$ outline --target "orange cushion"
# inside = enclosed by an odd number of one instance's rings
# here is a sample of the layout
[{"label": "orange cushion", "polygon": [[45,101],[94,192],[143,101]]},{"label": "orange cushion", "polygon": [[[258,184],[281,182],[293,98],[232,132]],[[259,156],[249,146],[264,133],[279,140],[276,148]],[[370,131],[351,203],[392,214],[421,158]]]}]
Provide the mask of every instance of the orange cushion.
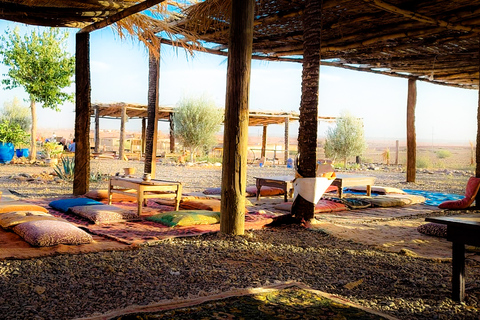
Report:
[{"label": "orange cushion", "polygon": [[25,202],[15,201],[7,201],[9,202],[1,203],[0,201],[0,214],[3,213],[21,211],[39,211],[47,213],[48,211],[47,209],[37,205],[31,204]]},{"label": "orange cushion", "polygon": [[[100,201],[104,200],[108,200],[108,190],[91,190],[85,194],[85,196],[91,199],[97,200]],[[136,201],[137,199],[136,193],[135,195],[132,190],[132,194],[131,196],[115,193],[112,194],[112,201]]]}]

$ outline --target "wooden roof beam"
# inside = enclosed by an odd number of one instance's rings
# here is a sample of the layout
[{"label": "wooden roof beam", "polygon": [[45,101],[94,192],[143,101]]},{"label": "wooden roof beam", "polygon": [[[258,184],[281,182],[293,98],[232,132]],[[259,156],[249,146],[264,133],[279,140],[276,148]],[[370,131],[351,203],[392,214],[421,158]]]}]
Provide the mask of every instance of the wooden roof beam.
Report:
[{"label": "wooden roof beam", "polygon": [[364,2],[369,4],[384,11],[400,15],[407,18],[421,22],[437,26],[451,30],[480,33],[480,29],[475,26],[468,26],[460,24],[453,24],[447,21],[439,20],[430,17],[414,12],[402,9],[388,3],[382,0],[363,0]]},{"label": "wooden roof beam", "polygon": [[121,11],[103,20],[89,25],[77,32],[80,33],[88,33],[105,27],[123,19],[129,16],[137,13],[147,9],[153,6],[165,1],[166,0],[146,0],[146,1],[139,3]]}]

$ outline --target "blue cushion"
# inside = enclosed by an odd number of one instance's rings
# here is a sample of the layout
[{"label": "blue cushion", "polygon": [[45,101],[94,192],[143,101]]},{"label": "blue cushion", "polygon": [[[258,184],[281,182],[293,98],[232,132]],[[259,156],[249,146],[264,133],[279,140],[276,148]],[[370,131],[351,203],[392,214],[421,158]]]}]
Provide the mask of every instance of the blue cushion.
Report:
[{"label": "blue cushion", "polygon": [[67,212],[70,207],[80,206],[93,205],[103,205],[103,203],[87,198],[73,198],[69,199],[62,199],[53,201],[49,203],[49,206],[53,208],[62,212]]}]

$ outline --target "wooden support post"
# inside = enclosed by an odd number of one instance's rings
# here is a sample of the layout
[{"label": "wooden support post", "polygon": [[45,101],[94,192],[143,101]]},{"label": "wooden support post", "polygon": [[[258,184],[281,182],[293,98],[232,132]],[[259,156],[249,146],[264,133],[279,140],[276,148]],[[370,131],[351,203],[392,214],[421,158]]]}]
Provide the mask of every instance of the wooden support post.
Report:
[{"label": "wooden support post", "polygon": [[75,57],[76,61],[75,81],[76,91],[75,129],[75,140],[76,144],[74,177],[73,186],[73,195],[82,195],[89,191],[90,161],[90,144],[89,140],[90,126],[90,73],[89,50],[89,33],[76,33],[76,53]]},{"label": "wooden support post", "polygon": [[255,0],[232,0],[232,6],[228,56],[225,122],[223,163],[222,169],[221,214],[220,229],[222,233],[237,235],[244,234],[247,157],[249,110],[249,95],[254,15]]},{"label": "wooden support post", "polygon": [[262,142],[261,154],[261,158],[266,158],[266,152],[267,130],[267,125],[263,125]]},{"label": "wooden support post", "polygon": [[287,164],[287,161],[289,157],[289,117],[286,117],[285,119],[285,123],[284,142],[284,164]]},{"label": "wooden support post", "polygon": [[465,293],[465,244],[458,242],[453,242],[452,245],[452,300],[462,302],[464,301]]},{"label": "wooden support post", "polygon": [[152,178],[155,178],[156,164],[157,136],[158,126],[158,102],[159,96],[158,87],[159,83],[160,51],[157,58],[153,52],[149,52],[149,78],[148,101],[148,111],[146,141],[145,162],[144,173],[150,173]]},{"label": "wooden support post", "polygon": [[173,117],[174,117],[173,113],[170,113],[169,116],[169,123],[170,127],[169,128],[170,146],[170,153],[175,153],[175,137],[174,126],[174,122]]},{"label": "wooden support post", "polygon": [[416,79],[409,79],[408,82],[407,114],[407,163],[406,182],[415,182],[416,176],[416,141],[415,118],[416,98],[417,94],[416,85]]},{"label": "wooden support post", "polygon": [[142,124],[141,131],[141,154],[143,155],[145,154],[146,138],[146,118],[142,118],[142,121],[141,126]]},{"label": "wooden support post", "polygon": [[[303,60],[302,83],[302,92],[300,109],[298,142],[299,158],[297,171],[300,176],[307,178],[316,176],[316,155],[318,123],[318,99],[320,68],[320,55],[321,21],[322,11],[321,2],[316,0],[307,0],[303,17]],[[299,221],[303,220],[308,221],[314,219],[314,210],[315,204],[304,199],[298,195],[292,206],[292,215]]]},{"label": "wooden support post", "polygon": [[[475,150],[475,167],[476,165],[475,173],[475,177],[479,178],[480,176],[480,165],[479,167],[480,161],[480,88],[478,91],[478,97],[477,118],[477,132]],[[480,192],[478,192],[476,196],[475,204],[476,208],[480,206]],[[480,71],[480,55],[477,61],[479,68],[479,73]],[[479,52],[480,50],[480,45],[479,47]]]},{"label": "wooden support post", "polygon": [[99,111],[100,113],[99,106],[96,106],[95,111],[95,145],[94,150],[95,152],[99,152],[100,140],[100,126],[99,121],[100,118]]},{"label": "wooden support post", "polygon": [[127,120],[126,107],[124,106],[122,106],[121,111],[121,121],[120,132],[119,151],[119,158],[120,160],[124,160],[125,154],[125,124]]},{"label": "wooden support post", "polygon": [[395,165],[398,165],[399,157],[399,140],[396,140],[396,150],[395,161]]}]

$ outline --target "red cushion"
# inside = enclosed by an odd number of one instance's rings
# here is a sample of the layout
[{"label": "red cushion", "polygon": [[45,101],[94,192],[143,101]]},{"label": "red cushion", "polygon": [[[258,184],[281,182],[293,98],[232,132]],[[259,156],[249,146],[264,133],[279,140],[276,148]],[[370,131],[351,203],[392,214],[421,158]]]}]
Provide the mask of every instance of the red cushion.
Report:
[{"label": "red cushion", "polygon": [[438,208],[445,209],[465,209],[471,206],[477,194],[480,187],[480,178],[470,177],[467,183],[465,198],[455,201],[446,201],[440,204]]}]

